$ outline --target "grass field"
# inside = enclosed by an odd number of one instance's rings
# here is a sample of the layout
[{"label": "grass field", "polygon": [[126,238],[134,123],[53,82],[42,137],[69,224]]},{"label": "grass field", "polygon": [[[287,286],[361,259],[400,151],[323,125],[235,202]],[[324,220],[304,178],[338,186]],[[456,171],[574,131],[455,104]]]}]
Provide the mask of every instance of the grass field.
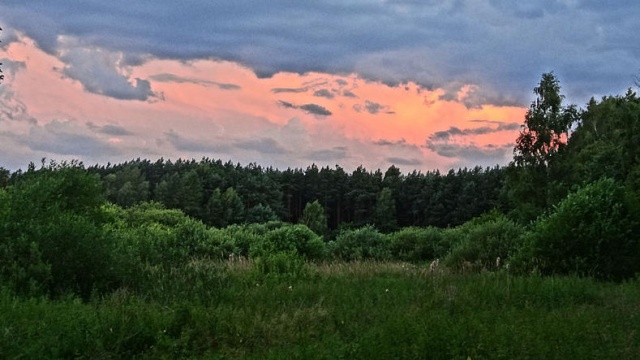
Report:
[{"label": "grass field", "polygon": [[221,262],[195,260],[180,267],[169,268],[147,267],[140,273],[146,280],[135,288],[124,288],[107,295],[95,296],[86,303],[72,296],[55,300],[17,298],[5,291],[0,294],[0,359],[78,358],[83,359],[162,358],[289,359],[636,359],[640,353],[640,280],[616,284],[575,277],[513,277],[505,271],[477,273],[452,273],[443,268],[430,269],[428,265],[365,262],[313,264],[299,262],[278,268],[248,260]]}]

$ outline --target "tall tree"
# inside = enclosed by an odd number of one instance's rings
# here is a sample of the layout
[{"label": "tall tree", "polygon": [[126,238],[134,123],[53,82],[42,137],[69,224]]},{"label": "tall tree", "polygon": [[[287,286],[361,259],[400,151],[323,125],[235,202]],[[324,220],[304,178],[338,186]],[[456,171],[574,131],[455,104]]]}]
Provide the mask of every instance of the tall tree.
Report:
[{"label": "tall tree", "polygon": [[514,160],[510,165],[508,173],[508,189],[509,197],[515,209],[514,216],[522,221],[528,221],[533,219],[543,210],[554,203],[556,199],[552,195],[553,183],[558,181],[559,172],[553,169],[554,161],[558,158],[566,146],[572,124],[577,121],[578,113],[574,104],[566,107],[562,104],[564,97],[560,92],[559,81],[553,73],[544,73],[538,86],[533,89],[537,97],[526,113],[524,123],[514,149]]},{"label": "tall tree", "polygon": [[221,198],[223,205],[224,213],[223,217],[225,225],[237,224],[243,222],[245,217],[245,209],[244,204],[241,198],[235,190],[231,186],[223,193]]},{"label": "tall tree", "polygon": [[555,154],[566,144],[571,126],[577,119],[577,111],[574,105],[563,107],[562,102],[565,96],[560,94],[560,88],[559,81],[553,73],[544,73],[538,86],[534,88],[534,92],[537,96],[525,116],[525,121],[519,136],[516,141],[514,160],[517,166],[540,166],[547,167]]},{"label": "tall tree", "polygon": [[306,226],[317,234],[323,236],[327,233],[327,220],[323,206],[319,203],[318,199],[310,203],[307,203],[304,209],[302,217],[300,222]]},{"label": "tall tree", "polygon": [[396,209],[396,205],[392,190],[386,186],[380,193],[377,198],[374,215],[374,222],[376,226],[381,232],[388,233],[397,229]]}]

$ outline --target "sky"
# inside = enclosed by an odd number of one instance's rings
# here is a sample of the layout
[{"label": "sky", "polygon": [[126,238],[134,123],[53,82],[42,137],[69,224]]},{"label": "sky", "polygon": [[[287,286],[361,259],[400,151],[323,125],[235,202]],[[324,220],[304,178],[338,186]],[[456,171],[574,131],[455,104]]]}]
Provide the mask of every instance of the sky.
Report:
[{"label": "sky", "polygon": [[567,103],[583,107],[590,98],[625,93],[640,72],[640,1],[553,0],[527,1],[495,0],[414,0],[236,1],[4,0],[0,4],[0,60],[6,80],[0,85],[0,166],[14,171],[45,158],[59,161],[77,159],[87,165],[125,162],[132,159],[214,159],[281,168],[305,168],[312,164],[352,170],[361,165],[370,170],[398,166],[403,172],[457,169],[461,167],[505,165],[512,159],[514,143],[529,105],[535,98],[532,91],[543,73],[553,71],[559,79]]}]

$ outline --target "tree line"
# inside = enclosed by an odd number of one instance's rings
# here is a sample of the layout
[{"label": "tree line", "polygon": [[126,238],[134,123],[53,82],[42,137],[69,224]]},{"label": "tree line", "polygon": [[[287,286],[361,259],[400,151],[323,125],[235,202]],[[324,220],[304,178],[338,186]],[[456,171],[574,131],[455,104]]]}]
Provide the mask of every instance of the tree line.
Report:
[{"label": "tree line", "polygon": [[307,260],[394,260],[420,262],[442,259],[452,269],[464,267],[495,269],[507,263],[515,273],[565,274],[574,273],[608,279],[626,279],[640,272],[640,102],[635,92],[590,101],[584,109],[565,104],[556,75],[548,72],[534,89],[536,100],[530,105],[514,149],[514,161],[503,167],[450,170],[445,175],[437,171],[402,173],[395,165],[384,171],[369,171],[361,167],[348,174],[342,167],[280,170],[208,159],[167,161],[135,160],[120,164],[85,167],[81,162],[30,164],[25,171],[0,171],[0,280],[19,293],[63,294],[68,291],[88,296],[97,288],[109,289],[139,284],[142,264],[165,266],[182,263],[194,257],[224,259],[232,255],[265,261],[278,268],[298,261],[299,256]]},{"label": "tree line", "polygon": [[[525,117],[521,132],[515,143],[513,161],[506,166],[464,168],[443,173],[436,171],[403,173],[397,166],[391,166],[385,171],[370,171],[361,166],[349,173],[339,166],[318,168],[314,163],[305,169],[276,169],[255,164],[242,165],[209,158],[171,161],[138,159],[122,163],[89,166],[87,172],[100,175],[106,199],[124,208],[146,201],[156,201],[171,209],[179,209],[211,226],[224,227],[232,224],[261,222],[276,220],[298,223],[307,204],[318,201],[323,208],[329,230],[370,224],[386,232],[409,226],[455,227],[495,208],[520,222],[532,221],[578,187],[605,177],[624,184],[634,197],[640,188],[640,149],[640,101],[631,88],[624,96],[611,96],[591,100],[584,109],[564,104],[558,79],[553,73],[545,73],[534,91],[536,97]],[[0,187],[4,187],[37,168],[32,162],[26,171],[10,172],[0,167]]]}]

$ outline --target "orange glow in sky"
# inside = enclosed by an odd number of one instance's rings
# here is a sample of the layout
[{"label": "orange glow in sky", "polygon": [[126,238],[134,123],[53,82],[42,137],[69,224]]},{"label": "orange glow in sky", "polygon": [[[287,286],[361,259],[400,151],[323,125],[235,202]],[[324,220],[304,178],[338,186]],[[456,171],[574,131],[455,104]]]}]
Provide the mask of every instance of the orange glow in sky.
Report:
[{"label": "orange glow in sky", "polygon": [[[331,166],[338,164],[348,169],[361,165],[371,170],[396,165],[406,172],[416,169],[423,171],[463,166],[504,164],[510,160],[512,144],[518,133],[517,124],[522,122],[526,108],[485,104],[470,108],[464,105],[464,99],[479,88],[473,84],[464,85],[453,99],[445,97],[442,89],[429,90],[411,82],[392,86],[364,79],[355,74],[340,75],[319,73],[278,73],[270,78],[258,78],[252,70],[234,62],[209,60],[186,62],[152,59],[139,66],[114,66],[133,87],[138,79],[148,81],[155,96],[143,101],[120,99],[89,91],[86,85],[65,75],[65,63],[37,48],[29,38],[22,37],[20,42],[13,42],[0,57],[24,64],[4,73],[8,76],[0,89],[2,109],[11,113],[12,119],[0,117],[0,141],[5,143],[0,166],[22,167],[45,156],[52,159],[79,158],[89,164],[124,161],[134,158],[213,158],[281,167],[305,167],[313,163]],[[111,81],[96,60],[96,81]],[[95,52],[95,56],[105,56],[104,68],[109,68],[113,54]]]}]

